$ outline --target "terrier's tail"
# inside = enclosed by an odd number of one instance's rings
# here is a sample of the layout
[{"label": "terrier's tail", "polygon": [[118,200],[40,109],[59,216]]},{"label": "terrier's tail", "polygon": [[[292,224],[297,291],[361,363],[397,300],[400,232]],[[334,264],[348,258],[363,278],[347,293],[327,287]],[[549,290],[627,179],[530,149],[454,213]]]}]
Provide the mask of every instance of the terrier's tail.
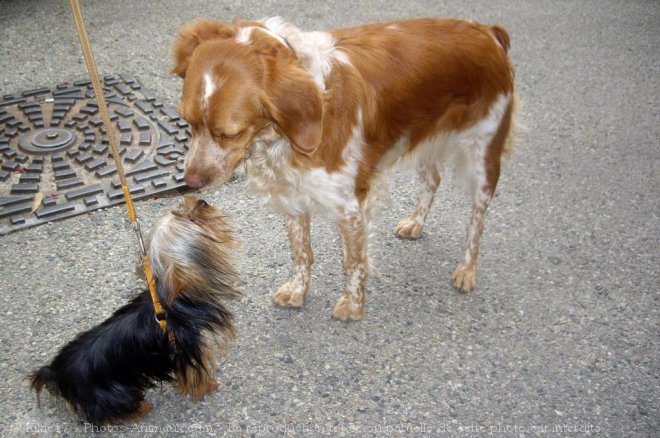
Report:
[{"label": "terrier's tail", "polygon": [[38,405],[41,406],[40,394],[45,387],[52,395],[59,395],[60,393],[57,383],[57,375],[54,369],[49,366],[44,366],[31,372],[27,379],[29,379],[31,388],[36,392]]}]

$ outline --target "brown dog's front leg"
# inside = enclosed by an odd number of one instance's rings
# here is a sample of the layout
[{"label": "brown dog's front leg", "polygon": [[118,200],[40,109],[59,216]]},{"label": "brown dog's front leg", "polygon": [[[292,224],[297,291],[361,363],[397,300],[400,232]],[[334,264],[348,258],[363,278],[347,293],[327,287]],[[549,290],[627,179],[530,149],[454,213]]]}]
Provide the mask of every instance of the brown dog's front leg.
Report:
[{"label": "brown dog's front leg", "polygon": [[365,299],[365,286],[367,278],[367,235],[365,215],[361,212],[347,214],[338,221],[338,226],[343,246],[344,254],[345,292],[333,309],[332,316],[340,320],[358,320],[363,319]]},{"label": "brown dog's front leg", "polygon": [[284,215],[291,247],[293,263],[293,269],[292,278],[279,288],[279,289],[273,296],[273,302],[281,306],[299,307],[303,305],[311,284],[311,267],[314,261],[311,245],[310,230],[310,216],[307,214],[298,216],[288,215]]}]

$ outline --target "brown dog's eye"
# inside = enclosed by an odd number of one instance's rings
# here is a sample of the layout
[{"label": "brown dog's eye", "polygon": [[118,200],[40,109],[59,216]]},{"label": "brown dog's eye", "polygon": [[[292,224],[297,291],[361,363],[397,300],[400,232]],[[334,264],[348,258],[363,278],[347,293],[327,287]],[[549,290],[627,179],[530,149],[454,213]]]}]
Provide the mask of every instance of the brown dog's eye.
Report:
[{"label": "brown dog's eye", "polygon": [[244,132],[242,131],[238,131],[240,132],[230,134],[222,132],[223,131],[216,131],[212,132],[213,136],[221,141],[232,140],[237,138]]},{"label": "brown dog's eye", "polygon": [[205,207],[207,207],[209,204],[204,200],[199,200],[198,202],[198,206]]}]

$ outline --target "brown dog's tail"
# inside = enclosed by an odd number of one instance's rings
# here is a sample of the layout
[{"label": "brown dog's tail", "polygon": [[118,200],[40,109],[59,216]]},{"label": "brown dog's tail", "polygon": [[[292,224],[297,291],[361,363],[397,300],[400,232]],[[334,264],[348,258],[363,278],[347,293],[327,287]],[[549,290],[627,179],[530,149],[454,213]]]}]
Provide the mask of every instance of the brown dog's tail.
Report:
[{"label": "brown dog's tail", "polygon": [[494,25],[489,28],[491,32],[494,37],[507,53],[510,47],[510,38],[508,32],[502,26]]}]

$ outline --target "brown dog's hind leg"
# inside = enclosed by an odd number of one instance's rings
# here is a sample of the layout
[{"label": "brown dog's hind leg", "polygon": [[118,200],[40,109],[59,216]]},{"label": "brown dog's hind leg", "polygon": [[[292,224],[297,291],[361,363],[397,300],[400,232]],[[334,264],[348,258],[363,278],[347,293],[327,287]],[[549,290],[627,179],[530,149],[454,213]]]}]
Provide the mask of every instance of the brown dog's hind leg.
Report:
[{"label": "brown dog's hind leg", "polygon": [[418,173],[421,184],[420,196],[416,207],[410,217],[401,220],[395,228],[394,232],[398,237],[410,239],[415,239],[420,237],[433,201],[441,180],[440,174],[436,166],[423,166],[418,169]]},{"label": "brown dog's hind leg", "polygon": [[454,287],[463,292],[472,291],[477,285],[477,264],[480,242],[484,227],[484,219],[486,211],[495,193],[496,188],[500,173],[501,157],[512,140],[513,113],[515,105],[515,98],[512,98],[508,103],[496,132],[488,144],[482,158],[474,160],[474,167],[470,169],[471,183],[473,190],[473,201],[471,218],[468,228],[466,243],[463,257],[456,268],[452,276],[452,282]]}]

